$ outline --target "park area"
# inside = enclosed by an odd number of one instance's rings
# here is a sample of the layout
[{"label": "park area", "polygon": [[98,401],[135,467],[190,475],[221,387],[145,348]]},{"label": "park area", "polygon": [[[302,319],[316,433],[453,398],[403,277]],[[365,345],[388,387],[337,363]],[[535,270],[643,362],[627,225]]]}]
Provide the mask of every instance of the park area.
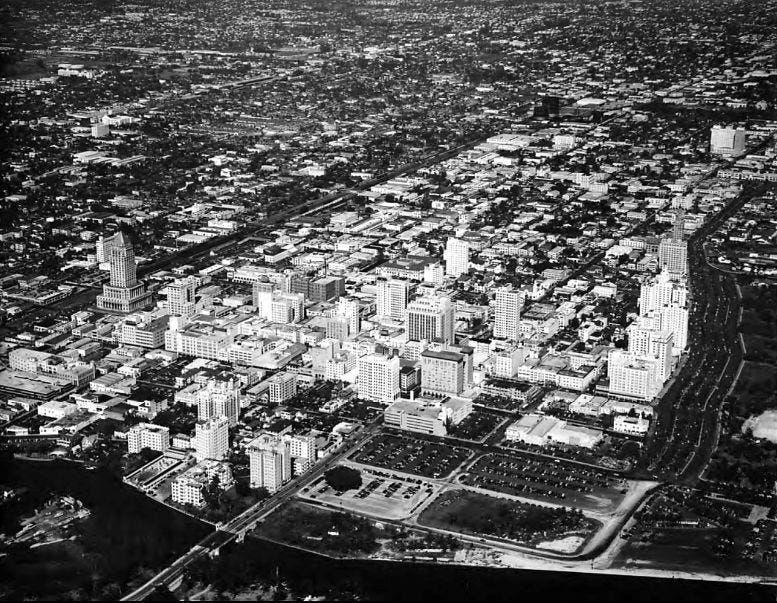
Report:
[{"label": "park area", "polygon": [[483,455],[469,468],[461,480],[466,485],[516,496],[572,506],[578,508],[605,513],[614,511],[627,493],[628,485],[625,480],[608,472],[591,467],[516,452],[510,455],[490,454]]},{"label": "park area", "polygon": [[465,490],[446,491],[422,512],[418,520],[420,525],[478,536],[485,536],[533,547],[548,549],[553,549],[553,543],[564,543],[559,552],[573,553],[579,550],[600,525],[597,521],[586,517],[579,510],[538,505],[490,496]]}]

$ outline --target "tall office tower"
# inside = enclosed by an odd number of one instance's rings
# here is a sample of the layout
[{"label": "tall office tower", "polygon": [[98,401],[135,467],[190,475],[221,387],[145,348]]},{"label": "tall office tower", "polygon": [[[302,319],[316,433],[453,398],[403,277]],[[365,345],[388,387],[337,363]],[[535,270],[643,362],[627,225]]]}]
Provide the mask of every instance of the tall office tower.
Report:
[{"label": "tall office tower", "polygon": [[370,354],[360,357],[358,364],[357,390],[360,397],[389,404],[393,402],[400,394],[400,357],[388,357],[376,354]]},{"label": "tall office tower", "polygon": [[206,420],[201,420],[196,423],[195,428],[195,440],[194,445],[196,458],[199,462],[206,459],[219,460],[223,460],[228,456],[229,446],[228,434],[229,426],[229,420],[224,415]]},{"label": "tall office tower", "polygon": [[359,299],[352,297],[342,297],[338,300],[337,311],[337,315],[346,319],[348,326],[348,335],[354,335],[359,333],[361,327],[360,304]]},{"label": "tall office tower", "polygon": [[659,246],[659,267],[663,270],[667,270],[676,274],[686,274],[688,269],[687,264],[687,242],[683,240],[684,226],[684,211],[678,210],[675,214],[672,237],[661,239]]},{"label": "tall office tower", "polygon": [[463,354],[452,351],[438,351],[426,350],[421,355],[421,374],[422,394],[427,395],[443,396],[460,394],[465,389],[465,358]]},{"label": "tall office tower", "polygon": [[403,320],[414,287],[411,282],[403,279],[379,277],[376,282],[376,287],[377,291],[376,298],[376,308],[378,316],[389,317],[396,320]]},{"label": "tall office tower", "polygon": [[276,434],[264,433],[250,442],[247,448],[249,459],[250,485],[254,488],[263,487],[272,493],[276,491],[291,478],[292,470],[292,459],[289,441],[285,440]]},{"label": "tall office tower", "polygon": [[239,419],[240,405],[240,382],[233,378],[227,379],[210,378],[196,394],[199,420],[206,420],[223,416],[227,418],[230,427],[235,427]]},{"label": "tall office tower", "polygon": [[683,307],[687,306],[687,286],[684,278],[679,278],[666,270],[660,273],[653,279],[642,284],[640,292],[639,309],[641,315],[646,315],[653,311],[659,311],[665,306],[670,305],[674,305]]},{"label": "tall office tower", "polygon": [[289,324],[298,322],[304,319],[304,302],[305,298],[303,294],[285,293],[273,293],[272,302],[270,306],[270,320],[274,322],[285,324]]},{"label": "tall office tower", "polygon": [[710,133],[710,153],[714,155],[728,155],[735,156],[743,154],[746,148],[746,130],[743,128],[713,126]]},{"label": "tall office tower", "polygon": [[465,273],[469,270],[469,253],[470,247],[468,242],[450,236],[447,241],[446,248],[444,254],[444,259],[446,263],[445,269],[446,275],[450,276],[457,277]]},{"label": "tall office tower", "polygon": [[166,308],[170,314],[188,318],[192,316],[196,313],[196,283],[195,279],[191,277],[177,279],[166,286],[167,294],[167,299],[165,303]]},{"label": "tall office tower", "polygon": [[407,328],[409,340],[418,341],[424,340],[429,341],[437,341],[447,343],[454,343],[455,315],[455,308],[449,297],[443,296],[429,295],[415,300],[408,305],[407,312]]},{"label": "tall office tower", "polygon": [[524,304],[525,296],[525,292],[523,291],[505,288],[497,290],[495,298],[494,315],[494,330],[493,334],[495,338],[505,339],[515,341],[519,339],[520,327],[520,314]]},{"label": "tall office tower", "polygon": [[273,283],[256,281],[253,285],[253,305],[260,316],[268,320],[272,320],[272,307],[274,288]]},{"label": "tall office tower", "polygon": [[124,313],[129,313],[146,307],[150,301],[151,293],[145,291],[145,286],[137,281],[135,257],[132,242],[120,231],[109,240],[106,248],[110,266],[110,283],[103,286],[103,294],[97,297],[97,306],[102,309]]}]

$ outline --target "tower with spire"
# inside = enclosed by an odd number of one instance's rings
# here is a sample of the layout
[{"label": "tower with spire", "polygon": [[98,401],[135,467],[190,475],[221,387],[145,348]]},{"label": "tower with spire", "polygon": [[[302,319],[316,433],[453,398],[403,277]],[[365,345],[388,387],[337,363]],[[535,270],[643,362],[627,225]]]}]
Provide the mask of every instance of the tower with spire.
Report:
[{"label": "tower with spire", "polygon": [[132,243],[125,234],[120,231],[106,241],[106,249],[110,267],[110,283],[103,286],[103,294],[97,297],[97,304],[98,308],[115,312],[128,313],[142,309],[149,305],[151,294],[146,289],[143,283],[138,282],[134,251]]}]

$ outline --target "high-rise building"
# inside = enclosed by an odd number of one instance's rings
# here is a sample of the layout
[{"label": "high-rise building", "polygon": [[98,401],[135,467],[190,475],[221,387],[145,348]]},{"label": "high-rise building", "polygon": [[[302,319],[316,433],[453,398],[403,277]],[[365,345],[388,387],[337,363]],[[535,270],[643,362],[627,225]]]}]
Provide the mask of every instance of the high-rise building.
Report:
[{"label": "high-rise building", "polygon": [[106,251],[110,265],[110,283],[103,286],[103,294],[97,297],[97,306],[102,309],[124,313],[129,313],[146,307],[150,301],[151,294],[145,290],[145,286],[137,281],[137,270],[132,242],[120,231],[106,242]]},{"label": "high-rise building", "polygon": [[657,329],[655,324],[661,318],[651,319],[643,317],[631,324],[627,329],[628,335],[628,352],[635,357],[654,359],[658,361],[658,377],[664,381],[671,375],[672,363],[673,340],[671,332]]},{"label": "high-rise building", "polygon": [[609,393],[614,396],[624,396],[641,400],[650,401],[660,392],[663,382],[659,376],[658,360],[635,356],[623,350],[612,350],[609,355],[608,362]]},{"label": "high-rise building", "polygon": [[728,155],[737,156],[743,154],[746,148],[746,129],[739,127],[725,127],[716,125],[712,127],[710,134],[710,153],[714,155]]},{"label": "high-rise building", "polygon": [[435,341],[447,343],[454,343],[455,318],[455,308],[449,297],[433,295],[428,295],[415,300],[408,305],[407,312],[407,328],[409,340],[418,341]]},{"label": "high-rise building", "polygon": [[469,271],[469,255],[470,247],[468,242],[451,236],[447,241],[444,257],[446,263],[445,270],[446,275],[457,277]]},{"label": "high-rise building", "polygon": [[290,324],[298,322],[304,319],[304,303],[305,299],[303,294],[285,293],[273,293],[272,302],[270,308],[270,321],[284,324]]},{"label": "high-rise building", "polygon": [[359,358],[358,367],[357,388],[359,396],[370,400],[382,402],[387,404],[392,402],[400,395],[400,357],[388,357],[376,354],[369,354]]},{"label": "high-rise building", "polygon": [[520,314],[524,304],[525,292],[518,290],[506,289],[500,289],[496,292],[494,310],[494,329],[493,334],[495,338],[506,339],[514,341],[519,339],[520,329]]},{"label": "high-rise building", "polygon": [[164,452],[170,447],[170,434],[168,428],[160,425],[145,423],[141,423],[131,427],[127,433],[128,453],[139,453],[143,448],[148,448],[155,451]]},{"label": "high-rise building", "polygon": [[411,282],[403,279],[379,277],[376,282],[376,287],[377,291],[376,298],[376,309],[378,316],[387,317],[397,320],[403,320],[414,288]]},{"label": "high-rise building", "polygon": [[185,278],[178,279],[167,285],[166,289],[167,293],[167,299],[165,303],[165,307],[170,314],[187,318],[193,316],[196,312],[196,280],[190,276]]},{"label": "high-rise building", "polygon": [[464,355],[453,351],[438,351],[426,350],[421,355],[421,382],[423,395],[458,395],[465,389],[465,374],[466,368]]},{"label": "high-rise building", "polygon": [[653,311],[660,311],[664,306],[673,305],[684,307],[687,305],[687,286],[684,279],[680,278],[668,271],[663,271],[653,279],[642,284],[640,292],[639,309],[641,315],[646,315]]},{"label": "high-rise building", "polygon": [[641,288],[639,305],[641,317],[652,319],[654,325],[657,321],[656,329],[672,332],[673,342],[673,353],[678,356],[687,346],[689,314],[687,303],[687,287],[684,278],[680,278],[675,274],[664,271],[651,281],[644,283]]},{"label": "high-rise building", "polygon": [[289,443],[290,454],[292,458],[292,467],[294,475],[298,475],[310,469],[316,461],[317,451],[317,445],[315,436],[309,434],[287,434],[282,437]]},{"label": "high-rise building", "polygon": [[205,420],[198,421],[195,426],[195,439],[194,443],[195,455],[198,461],[206,459],[221,460],[227,457],[229,449],[228,431],[229,429],[229,421],[226,415]]},{"label": "high-rise building", "polygon": [[292,459],[290,442],[277,434],[269,433],[264,433],[250,442],[247,448],[249,459],[250,485],[254,488],[264,487],[272,493],[280,489],[282,485],[292,477]]},{"label": "high-rise building", "polygon": [[269,391],[269,401],[272,403],[282,403],[294,397],[297,393],[297,387],[298,379],[296,373],[279,372],[268,379]]},{"label": "high-rise building", "polygon": [[199,420],[206,420],[223,416],[227,418],[230,427],[234,427],[238,423],[240,408],[240,382],[233,378],[226,379],[216,378],[210,378],[196,393]]},{"label": "high-rise building", "polygon": [[253,304],[260,316],[268,320],[272,320],[272,304],[273,300],[274,286],[272,283],[268,282],[256,281],[253,286]]},{"label": "high-rise building", "polygon": [[337,310],[337,315],[346,319],[348,327],[348,335],[354,335],[359,333],[361,326],[360,303],[358,299],[354,297],[340,297],[338,301]]},{"label": "high-rise building", "polygon": [[673,353],[678,356],[687,347],[688,335],[689,311],[687,307],[676,305],[666,305],[660,309],[660,328],[671,333],[673,342]]},{"label": "high-rise building", "polygon": [[675,215],[672,237],[661,239],[659,246],[659,267],[663,270],[667,270],[673,273],[682,275],[687,273],[688,268],[687,263],[687,241],[683,240],[684,224],[684,211],[678,210]]}]

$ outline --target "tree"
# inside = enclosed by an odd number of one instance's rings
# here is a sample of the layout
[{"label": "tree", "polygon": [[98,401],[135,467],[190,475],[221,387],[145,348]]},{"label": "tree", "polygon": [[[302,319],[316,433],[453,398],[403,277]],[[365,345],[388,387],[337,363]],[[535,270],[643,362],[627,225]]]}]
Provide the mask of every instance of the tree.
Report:
[{"label": "tree", "polygon": [[223,491],[218,475],[214,475],[208,486],[203,486],[202,492],[203,498],[208,507],[215,508],[219,506],[220,502],[220,498]]},{"label": "tree", "polygon": [[350,467],[338,466],[325,472],[325,480],[328,485],[334,489],[341,492],[361,487],[362,483],[361,475],[359,471]]}]

